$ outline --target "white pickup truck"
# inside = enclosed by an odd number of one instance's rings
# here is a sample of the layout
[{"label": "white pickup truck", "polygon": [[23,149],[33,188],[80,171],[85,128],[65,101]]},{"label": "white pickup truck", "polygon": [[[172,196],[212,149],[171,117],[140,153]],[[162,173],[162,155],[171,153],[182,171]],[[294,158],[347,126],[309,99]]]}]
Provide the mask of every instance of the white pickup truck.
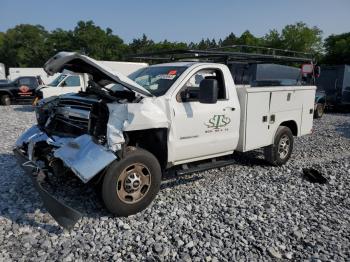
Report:
[{"label": "white pickup truck", "polygon": [[[37,96],[36,100],[34,104],[40,99],[60,95],[71,93],[77,93],[80,91],[85,91],[88,85],[89,77],[89,73],[84,73],[72,72],[68,70],[65,70],[55,78],[50,84],[41,86],[36,90]],[[116,71],[125,75],[128,75],[132,73],[141,68],[148,66],[148,63],[123,62],[115,61],[98,61],[102,64],[108,67],[110,71]]]},{"label": "white pickup truck", "polygon": [[[74,65],[75,70],[88,72],[93,76],[93,81],[86,91],[78,94],[65,95],[42,100],[36,108],[37,124],[25,132],[17,141],[14,151],[20,160],[23,167],[32,173],[38,186],[40,179],[48,175],[60,175],[70,172],[77,176],[83,183],[101,183],[103,200],[108,210],[117,216],[127,216],[142,211],[151,203],[160,188],[162,173],[171,168],[176,169],[180,173],[191,172],[230,164],[231,157],[234,151],[243,152],[260,148],[264,148],[266,158],[272,165],[283,165],[291,157],[294,137],[312,133],[315,86],[263,87],[256,88],[236,87],[228,67],[224,64],[204,62],[177,62],[153,65],[139,70],[127,77],[109,70],[102,64],[88,57],[75,53],[58,53],[46,63],[45,69],[48,74],[54,74]],[[70,226],[78,215],[59,202],[52,203],[52,199],[42,187],[38,187],[49,211],[61,225]],[[105,88],[112,83],[116,84],[110,88]]]}]

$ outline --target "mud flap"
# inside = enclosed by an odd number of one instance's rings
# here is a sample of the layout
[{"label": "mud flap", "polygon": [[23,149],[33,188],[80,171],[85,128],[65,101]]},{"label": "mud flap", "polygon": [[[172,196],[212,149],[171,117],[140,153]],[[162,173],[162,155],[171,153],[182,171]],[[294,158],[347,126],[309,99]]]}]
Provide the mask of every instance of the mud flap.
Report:
[{"label": "mud flap", "polygon": [[70,207],[64,204],[51,195],[43,188],[41,184],[47,175],[42,171],[32,173],[31,178],[35,187],[39,194],[42,199],[44,206],[49,213],[56,221],[59,225],[68,230],[72,229],[77,222],[82,216],[81,213]]}]

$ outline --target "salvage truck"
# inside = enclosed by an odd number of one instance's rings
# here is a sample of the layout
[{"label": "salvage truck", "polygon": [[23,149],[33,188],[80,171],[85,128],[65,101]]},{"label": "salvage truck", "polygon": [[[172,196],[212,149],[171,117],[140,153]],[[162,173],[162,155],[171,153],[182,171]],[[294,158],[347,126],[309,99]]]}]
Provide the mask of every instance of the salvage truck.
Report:
[{"label": "salvage truck", "polygon": [[[315,86],[249,87],[236,87],[226,62],[234,59],[265,62],[282,61],[312,63],[312,59],[300,57],[285,57],[273,55],[241,54],[225,51],[174,50],[169,58],[172,62],[152,65],[141,69],[127,77],[86,56],[77,53],[61,52],[50,59],[43,67],[48,74],[54,74],[66,69],[78,73],[88,73],[91,77],[88,88],[83,92],[68,94],[41,100],[36,108],[37,123],[20,136],[15,145],[14,152],[23,168],[28,171],[48,210],[60,225],[70,229],[82,214],[58,201],[44,189],[42,182],[51,176],[75,175],[84,183],[99,184],[105,206],[115,216],[128,216],[144,210],[153,200],[160,188],[162,176],[166,171],[173,170],[179,174],[189,173],[233,164],[232,154],[236,151],[243,152],[263,148],[266,160],[273,165],[279,166],[285,164],[292,155],[294,137],[306,135],[312,132],[315,91]],[[225,62],[218,62],[220,57]]]}]

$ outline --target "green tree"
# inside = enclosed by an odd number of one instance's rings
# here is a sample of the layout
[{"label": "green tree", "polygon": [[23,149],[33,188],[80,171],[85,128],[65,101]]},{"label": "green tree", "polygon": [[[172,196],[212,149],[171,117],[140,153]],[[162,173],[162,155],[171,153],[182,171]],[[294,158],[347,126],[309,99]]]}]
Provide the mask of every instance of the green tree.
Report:
[{"label": "green tree", "polygon": [[310,28],[305,23],[301,22],[297,22],[297,23],[290,25],[285,26],[282,31],[281,35],[281,39],[283,44],[283,48],[290,50],[302,52],[318,53],[322,51],[322,31],[318,27],[314,27]]},{"label": "green tree", "polygon": [[251,34],[249,30],[244,31],[246,32],[241,33],[243,34],[236,40],[237,44],[242,45],[259,46],[261,44],[261,40],[253,35],[254,34]]},{"label": "green tree", "polygon": [[141,38],[132,39],[134,40],[129,44],[130,52],[134,54],[139,53],[144,53],[152,51],[152,49],[154,45],[155,44],[153,40],[149,39],[144,33]]},{"label": "green tree", "polygon": [[46,60],[48,56],[46,45],[46,41],[48,33],[43,27],[39,25],[35,25],[21,24],[11,29],[7,30],[2,41],[1,55],[0,60],[8,66],[17,66],[24,67],[37,66],[41,66]]},{"label": "green tree", "polygon": [[264,46],[268,47],[281,49],[284,48],[283,42],[280,33],[275,29],[271,30],[270,29],[269,33],[264,36],[262,40],[264,42]]},{"label": "green tree", "polygon": [[326,54],[322,62],[328,64],[350,64],[350,32],[346,33],[345,33],[337,35],[332,35],[325,39],[325,44]]},{"label": "green tree", "polygon": [[218,44],[221,46],[229,46],[237,44],[237,38],[235,34],[231,32],[226,38],[223,39],[221,43]]},{"label": "green tree", "polygon": [[50,56],[51,56],[60,51],[76,51],[75,48],[73,32],[71,31],[66,31],[62,29],[58,28],[50,33],[48,36],[47,42],[46,43],[48,51],[49,49]]},{"label": "green tree", "polygon": [[118,36],[112,34],[112,31],[109,27],[105,30],[101,29],[100,27],[95,25],[93,21],[79,21],[77,25],[73,31],[73,36],[74,44],[71,48],[99,60],[116,59],[120,59],[122,56],[127,46],[122,42],[124,41]]}]

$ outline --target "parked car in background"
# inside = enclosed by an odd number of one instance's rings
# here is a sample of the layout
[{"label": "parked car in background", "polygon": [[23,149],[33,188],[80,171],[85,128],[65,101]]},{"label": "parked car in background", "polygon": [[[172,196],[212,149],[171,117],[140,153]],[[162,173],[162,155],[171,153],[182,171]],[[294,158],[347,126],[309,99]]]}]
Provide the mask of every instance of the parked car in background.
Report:
[{"label": "parked car in background", "polygon": [[326,98],[325,103],[325,107],[329,108],[350,108],[350,65],[338,65],[336,66],[325,66],[321,67],[322,73],[319,78],[316,79],[316,85],[318,90],[323,90]]},{"label": "parked car in background", "polygon": [[27,76],[27,77],[31,76],[33,77],[40,76],[41,79],[43,83],[50,83],[55,77],[56,79],[56,75],[52,76],[50,76],[45,72],[43,68],[18,68],[10,67],[9,69],[9,73],[7,78],[11,81],[16,79],[19,77]]},{"label": "parked car in background", "polygon": [[[37,90],[37,96],[35,100],[34,104],[41,99],[53,96],[61,95],[69,93],[77,93],[80,91],[85,91],[88,85],[89,77],[89,73],[82,72],[82,73],[77,72],[73,72],[69,70],[65,70],[55,78],[50,84],[41,86]],[[111,71],[119,72],[126,76],[149,65],[146,63],[125,62],[113,61],[99,61],[100,65],[107,68]]]},{"label": "parked car in background", "polygon": [[77,93],[80,91],[84,91],[88,84],[89,79],[88,74],[84,73],[75,73],[67,71],[58,75],[52,82],[47,85],[43,85],[39,86],[36,90],[36,96],[33,104],[36,104],[40,99],[70,93]]},{"label": "parked car in background", "polygon": [[0,101],[1,105],[9,105],[12,103],[27,103],[31,104],[36,96],[35,90],[38,86],[43,84],[42,80],[41,80],[40,76],[23,76],[19,77],[12,81],[7,81],[0,84]]},{"label": "parked car in background", "polygon": [[[237,85],[245,85],[258,86],[263,83],[268,84],[267,82],[270,81],[272,85],[296,85],[298,80],[301,78],[300,68],[289,66],[277,64],[252,64],[232,63],[228,65],[228,66],[236,84]],[[275,83],[271,82],[275,81]]]},{"label": "parked car in background", "polygon": [[316,90],[315,101],[314,114],[314,118],[320,118],[323,116],[326,106],[326,93],[324,90],[318,89]]}]

